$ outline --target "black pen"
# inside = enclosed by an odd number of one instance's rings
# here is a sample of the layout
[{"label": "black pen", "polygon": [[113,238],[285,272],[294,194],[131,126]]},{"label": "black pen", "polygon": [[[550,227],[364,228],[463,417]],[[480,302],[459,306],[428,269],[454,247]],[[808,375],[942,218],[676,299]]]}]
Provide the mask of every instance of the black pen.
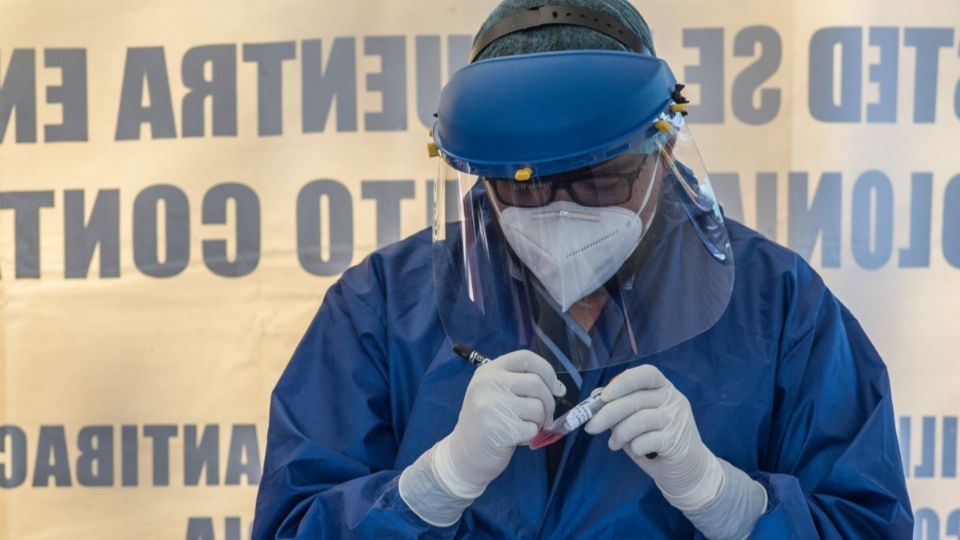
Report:
[{"label": "black pen", "polygon": [[491,361],[491,359],[476,351],[462,344],[454,344],[453,347],[454,352],[459,356],[467,360],[476,366],[481,366]]},{"label": "black pen", "polygon": [[[478,367],[492,361],[490,358],[462,344],[454,344],[453,349],[456,354]],[[573,404],[568,401],[564,396],[554,396],[555,401],[567,407],[573,407]]]}]

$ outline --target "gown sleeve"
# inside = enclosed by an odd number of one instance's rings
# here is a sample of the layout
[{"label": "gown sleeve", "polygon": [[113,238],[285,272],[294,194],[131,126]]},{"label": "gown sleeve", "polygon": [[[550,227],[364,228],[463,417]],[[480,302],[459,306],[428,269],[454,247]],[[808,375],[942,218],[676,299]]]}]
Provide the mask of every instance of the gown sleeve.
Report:
[{"label": "gown sleeve", "polygon": [[[252,535],[253,539],[426,538],[450,538],[457,527],[433,528],[413,513],[400,497],[397,485],[400,470],[393,470],[399,438],[391,423],[390,389],[382,306],[372,304],[371,298],[383,295],[359,294],[342,280],[328,290],[323,303],[272,393],[264,473],[259,487]],[[361,286],[376,289],[376,278],[361,280]]]},{"label": "gown sleeve", "polygon": [[798,258],[796,273],[789,279],[784,328],[780,340],[780,358],[774,391],[771,429],[766,449],[761,449],[760,470],[751,474],[768,490],[768,510],[758,521],[750,538],[912,538],[913,522],[894,425],[890,386],[885,366],[856,319],[828,290],[817,274]]}]

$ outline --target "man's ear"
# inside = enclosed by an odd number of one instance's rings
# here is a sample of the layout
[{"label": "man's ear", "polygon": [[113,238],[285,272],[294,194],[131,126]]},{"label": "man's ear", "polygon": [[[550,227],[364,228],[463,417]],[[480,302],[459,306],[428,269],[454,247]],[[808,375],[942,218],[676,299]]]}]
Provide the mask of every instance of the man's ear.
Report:
[{"label": "man's ear", "polygon": [[673,136],[658,149],[658,159],[660,160],[660,164],[663,169],[669,169],[671,166],[670,162],[671,162],[673,154],[673,150],[676,144],[677,140],[676,136]]},{"label": "man's ear", "polygon": [[673,149],[677,141],[677,137],[675,135],[670,138],[662,148],[662,153],[667,157],[672,157]]}]

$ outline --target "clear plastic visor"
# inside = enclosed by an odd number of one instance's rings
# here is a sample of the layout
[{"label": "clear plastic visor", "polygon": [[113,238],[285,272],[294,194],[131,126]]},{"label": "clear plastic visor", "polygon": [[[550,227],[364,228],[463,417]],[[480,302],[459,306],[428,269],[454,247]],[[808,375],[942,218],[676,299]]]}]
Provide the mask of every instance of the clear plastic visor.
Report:
[{"label": "clear plastic visor", "polygon": [[434,275],[440,319],[450,339],[492,357],[517,349],[530,349],[551,361],[560,373],[598,369],[654,354],[694,337],[714,325],[726,308],[733,285],[733,259],[722,215],[692,138],[681,120],[670,137],[653,137],[606,162],[550,176],[515,179],[479,177],[456,170],[441,159],[434,197]]}]

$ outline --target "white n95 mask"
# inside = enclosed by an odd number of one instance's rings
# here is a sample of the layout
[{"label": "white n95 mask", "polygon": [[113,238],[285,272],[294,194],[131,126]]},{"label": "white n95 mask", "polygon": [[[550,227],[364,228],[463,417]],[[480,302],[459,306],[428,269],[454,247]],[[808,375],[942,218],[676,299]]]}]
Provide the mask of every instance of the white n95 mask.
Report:
[{"label": "white n95 mask", "polygon": [[635,249],[645,232],[645,227],[637,212],[619,206],[589,207],[566,201],[558,201],[542,207],[527,208],[509,206],[500,211],[500,224],[507,241],[516,254],[565,312],[576,302],[599,288],[615,274]]}]

